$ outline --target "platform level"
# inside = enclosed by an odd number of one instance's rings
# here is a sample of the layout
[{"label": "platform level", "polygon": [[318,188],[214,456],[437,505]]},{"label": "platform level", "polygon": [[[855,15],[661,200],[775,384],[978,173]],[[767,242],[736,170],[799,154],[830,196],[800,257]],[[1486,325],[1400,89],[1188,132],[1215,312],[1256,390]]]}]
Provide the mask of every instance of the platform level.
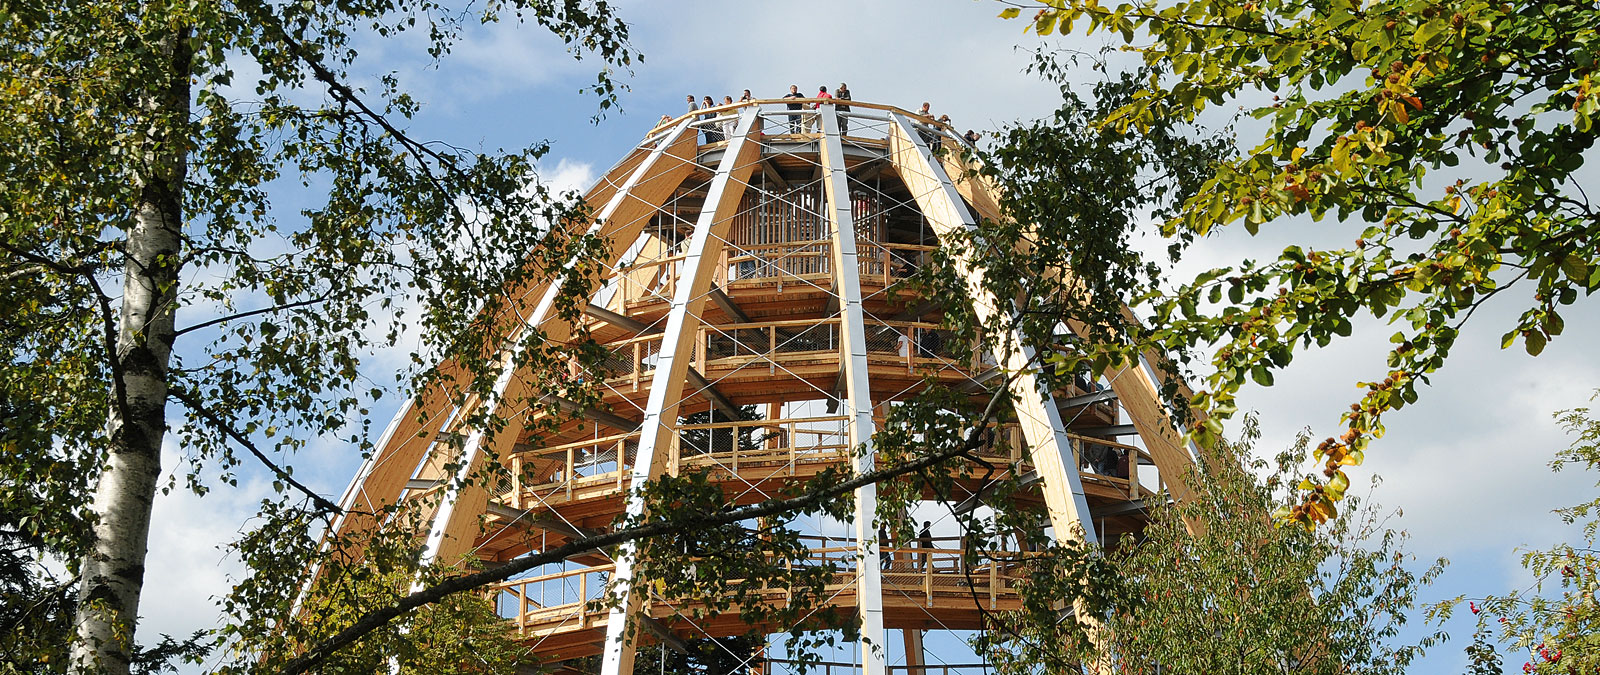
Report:
[{"label": "platform level", "polygon": [[[881,569],[884,607],[898,610],[887,621],[886,628],[971,630],[982,627],[984,612],[1020,609],[1018,587],[1024,575],[1024,560],[1035,553],[997,551],[974,566],[964,564],[958,539],[934,538],[926,548],[917,545],[881,548],[885,561]],[[519,638],[544,660],[560,660],[588,656],[599,652],[608,616],[603,602],[605,584],[613,568],[609,564],[542,574],[498,584],[489,591],[499,613],[513,625]],[[767,632],[788,630],[788,626],[749,626],[732,610],[694,620],[683,618],[693,613],[697,605],[663,600],[653,589],[646,611],[678,640],[739,635],[750,631]],[[818,539],[808,559],[793,564],[833,565],[837,571],[824,590],[825,606],[849,612],[855,610],[856,573],[853,541]],[[760,593],[769,603],[789,602],[787,589],[763,587]]]},{"label": "platform level", "polygon": [[[691,387],[681,409],[683,414],[702,412],[716,404],[715,395],[742,405],[763,405],[816,399],[839,389],[842,364],[839,317],[701,325],[692,339],[690,359],[694,371],[703,376],[706,385]],[[927,379],[982,394],[984,390],[975,383],[993,374],[994,366],[982,344],[962,344],[936,324],[916,321],[871,320],[865,324],[867,359],[873,400],[881,402],[904,399],[922,390]],[[614,430],[636,428],[662,348],[662,335],[649,333],[610,342],[603,369],[602,403]],[[1108,401],[1101,405],[1080,406],[1069,411],[1073,425],[1086,428],[1116,425],[1116,402]],[[571,436],[593,425],[572,424],[568,430],[538,439],[547,447],[577,440]],[[535,449],[532,437],[524,435],[516,444],[517,452]],[[1089,392],[1081,389],[1062,391],[1065,400]]]},{"label": "platform level", "polygon": [[[631,478],[639,432],[612,434],[516,454],[510,458],[511,477],[490,500],[504,508],[490,511],[474,547],[478,557],[495,562],[565,542],[573,531],[605,529],[623,506]],[[847,469],[851,456],[843,415],[683,425],[666,448],[666,471],[673,476],[701,470],[724,490],[728,503],[742,505],[770,499],[828,469]],[[1099,448],[1122,464],[1084,464],[1081,482],[1091,507],[1105,514],[1097,524],[1110,535],[1137,529],[1138,510],[1126,508],[1156,494],[1151,487],[1133,479],[1153,460],[1137,446],[1071,433],[1068,438],[1080,448]],[[980,462],[951,465],[957,501],[980,495],[991,481],[1014,477],[1027,482],[1034,470],[1017,426],[1006,423],[988,433],[988,444],[974,453]],[[1039,506],[1043,500],[1034,487],[1014,496],[1019,506]],[[926,491],[923,499],[939,499],[940,495]]]}]

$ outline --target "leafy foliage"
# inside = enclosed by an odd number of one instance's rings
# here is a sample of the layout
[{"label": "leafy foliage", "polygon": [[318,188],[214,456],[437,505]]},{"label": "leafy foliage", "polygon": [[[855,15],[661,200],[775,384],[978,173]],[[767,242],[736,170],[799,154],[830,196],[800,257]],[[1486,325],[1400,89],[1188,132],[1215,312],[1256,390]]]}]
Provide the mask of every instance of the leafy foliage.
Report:
[{"label": "leafy foliage", "polygon": [[[998,317],[994,325],[982,327],[991,335],[1004,335],[1014,326],[1029,344],[1057,344],[1079,338],[1097,348],[1047,354],[1046,376],[1075,373],[1081,365],[1099,373],[1139,352],[1127,338],[1136,327],[1128,325],[1123,307],[1159,281],[1159,267],[1142,258],[1132,241],[1152,214],[1170,214],[1203,184],[1213,160],[1230,152],[1227,130],[1202,137],[1181,120],[1161,121],[1140,134],[1094,124],[1132,99],[1140,81],[1138,74],[1109,75],[1084,97],[1068,79],[1075,66],[1084,65],[1084,55],[1040,51],[1031,70],[1060,89],[1062,103],[1050,117],[1003,129],[991,152],[983,153],[979,179],[1000,185],[1003,219],[984,219],[973,233],[959,233],[941,246],[939,271],[946,275],[928,286],[929,295],[950,300],[944,308],[947,321],[957,327],[977,327],[954,270],[953,255],[982,260],[983,288],[998,298],[1018,298],[1017,313]],[[1105,63],[1089,61],[1095,70],[1106,70]]]},{"label": "leafy foliage", "polygon": [[[1060,547],[1034,562],[1022,612],[1000,618],[998,629],[978,642],[1002,672],[1032,672],[1033,663],[1044,663],[1051,672],[1078,672],[1079,664],[1097,663],[1116,672],[1325,673],[1398,673],[1443,635],[1428,635],[1415,645],[1396,643],[1418,591],[1442,570],[1443,560],[1416,572],[1401,547],[1405,535],[1385,529],[1385,515],[1372,510],[1348,509],[1322,529],[1278,528],[1265,515],[1292,478],[1295,453],[1304,452],[1305,437],[1299,447],[1279,458],[1277,471],[1264,481],[1252,474],[1267,469],[1263,461],[1252,462],[1249,472],[1218,455],[1208,462],[1195,501],[1154,507],[1142,538],[1121,540],[1105,555],[1080,547]],[[1083,622],[1061,619],[1064,600],[1080,600],[1105,622],[1096,636]],[[1248,457],[1258,432],[1248,417],[1241,442],[1222,446],[1229,456]]]},{"label": "leafy foliage", "polygon": [[[1528,654],[1521,670],[1526,673],[1555,673],[1592,672],[1600,667],[1600,561],[1595,538],[1600,531],[1600,498],[1556,511],[1567,525],[1581,524],[1582,545],[1559,544],[1547,549],[1524,552],[1522,563],[1536,581],[1529,589],[1467,602],[1470,610],[1476,616],[1479,633],[1491,633],[1511,651]],[[1557,412],[1558,423],[1575,439],[1551,461],[1551,468],[1558,471],[1572,464],[1591,472],[1600,470],[1600,422],[1587,407]],[[1437,618],[1447,618],[1466,598],[1458,598],[1430,609]]]},{"label": "leafy foliage", "polygon": [[[1103,5],[1097,0],[1045,0],[1027,27],[1043,35],[1080,30],[1118,35],[1151,69],[1130,99],[1095,120],[1097,126],[1144,135],[1199,118],[1208,108],[1239,103],[1262,127],[1258,137],[1242,139],[1240,155],[1217,157],[1201,184],[1162,224],[1161,233],[1179,245],[1235,224],[1253,234],[1265,227],[1320,221],[1319,232],[1337,232],[1351,244],[1325,249],[1291,245],[1275,258],[1212,269],[1168,288],[1131,288],[1153,319],[1140,341],[1164,352],[1210,347],[1204,390],[1187,399],[1209,422],[1194,429],[1200,441],[1216,441],[1240,387],[1252,380],[1266,386],[1298,353],[1350,335],[1354,321],[1366,316],[1386,318],[1398,328],[1384,368],[1361,384],[1368,390],[1340,420],[1347,431],[1316,446],[1325,475],[1311,478],[1284,518],[1306,524],[1330,519],[1349,482],[1345,467],[1360,464],[1369,441],[1383,435],[1383,414],[1417,400],[1419,386],[1445,362],[1464,324],[1486,300],[1520,287],[1522,314],[1503,338],[1536,356],[1565,326],[1559,309],[1600,288],[1600,222],[1577,174],[1592,151],[1599,105],[1591,91],[1600,10],[1577,2],[1450,0],[1175,2],[1140,0]],[[1015,6],[1001,16],[1020,17]]]},{"label": "leafy foliage", "polygon": [[[164,435],[170,427],[190,464],[187,486],[203,493],[202,462],[230,482],[246,451],[268,466],[284,499],[300,491],[323,519],[337,509],[276,463],[316,438],[339,438],[369,452],[367,416],[387,383],[360,369],[365,359],[417,332],[422,342],[400,375],[406,395],[447,384],[458,403],[488,391],[500,369],[499,348],[515,329],[515,295],[597,244],[573,227],[587,216],[583,205],[538,183],[533,168],[546,146],[479,152],[416,139],[405,128],[420,108],[391,73],[364,87],[355,47],[361,39],[419,32],[430,58],[442,58],[476,22],[523,20],[547,28],[579,55],[594,54],[605,64],[594,87],[602,111],[613,106],[618,86],[610,74],[635,60],[625,26],[607,3],[516,0],[460,9],[435,2],[6,3],[0,10],[0,166],[0,360],[0,402],[8,421],[0,431],[0,492],[27,553],[64,563],[76,575],[79,560],[125,566],[83,582],[79,626],[115,625],[94,645],[93,667],[117,671],[139,650],[131,644],[148,514]],[[535,367],[562,363],[585,350],[532,335],[510,357]],[[91,513],[88,493],[98,477],[132,475],[124,499]],[[269,507],[265,532],[310,523],[293,505]],[[120,529],[111,554],[88,548],[101,526]],[[565,280],[570,290],[586,287],[593,271],[580,264]],[[271,614],[277,600],[255,595],[245,615]],[[477,427],[492,432],[501,426],[480,406]],[[107,457],[140,457],[136,472]],[[130,579],[111,593],[97,578]],[[576,316],[569,301],[555,312]]]}]

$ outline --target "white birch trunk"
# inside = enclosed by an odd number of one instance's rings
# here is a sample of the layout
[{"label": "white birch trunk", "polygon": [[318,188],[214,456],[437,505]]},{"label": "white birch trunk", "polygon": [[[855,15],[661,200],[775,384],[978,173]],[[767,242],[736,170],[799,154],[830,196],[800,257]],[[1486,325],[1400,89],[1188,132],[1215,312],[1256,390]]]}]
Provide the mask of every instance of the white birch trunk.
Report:
[{"label": "white birch trunk", "polygon": [[147,129],[138,173],[140,191],[135,210],[135,223],[126,240],[123,295],[113,367],[113,394],[107,425],[109,452],[94,496],[95,542],[82,563],[71,668],[74,673],[128,674],[142,586],[152,506],[160,470],[160,452],[166,427],[165,415],[170,357],[174,336],[174,308],[180,269],[182,206],[188,140],[182,130],[190,115],[189,73],[191,61],[187,29],[174,29],[153,37],[160,59],[140,103]]}]

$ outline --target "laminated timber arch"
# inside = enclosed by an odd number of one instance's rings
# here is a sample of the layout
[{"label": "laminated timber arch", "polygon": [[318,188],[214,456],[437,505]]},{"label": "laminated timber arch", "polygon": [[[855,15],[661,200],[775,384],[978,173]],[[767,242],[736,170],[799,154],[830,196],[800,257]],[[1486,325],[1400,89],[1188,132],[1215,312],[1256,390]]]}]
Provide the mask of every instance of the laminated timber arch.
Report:
[{"label": "laminated timber arch", "polygon": [[[536,438],[530,431],[544,387],[506,358],[491,398],[456,403],[442,384],[403,406],[341,499],[357,512],[414,502],[427,519],[424,561],[509,560],[607,527],[618,514],[639,514],[645,505],[632,487],[666,474],[705,469],[736,504],[760,501],[829,467],[873,468],[872,434],[889,407],[933,381],[974,391],[1004,380],[1017,419],[1001,426],[981,459],[997,471],[1025,477],[1057,534],[1097,541],[1139,529],[1143,500],[1161,494],[1188,497],[1183,474],[1193,460],[1157,396],[1158,356],[1050,389],[1033,367],[1036,347],[1002,335],[978,344],[957,344],[941,331],[938,310],[903,284],[951,234],[1000,215],[994,193],[937,150],[964,142],[947,127],[889,106],[853,101],[847,113],[828,105],[792,112],[785,101],[758,101],[715,108],[661,125],[585,194],[596,215],[588,230],[610,242],[600,261],[604,285],[588,301],[584,328],[611,353],[602,371],[573,374],[599,383],[603,402],[593,409],[555,400],[582,418]],[[858,667],[869,675],[920,665],[920,630],[982,628],[982,611],[1016,608],[1019,550],[966,569],[954,545],[885,549],[874,528],[875,487],[857,490],[857,513],[847,532],[818,531],[813,557],[843,564],[829,603],[856,615],[864,642]],[[734,635],[748,630],[734,615],[687,622],[634,575],[634,548],[623,546],[613,559],[600,551],[498,586],[494,591],[503,614],[536,654],[550,660],[597,656],[604,675],[629,675],[637,643]],[[537,335],[564,341],[576,331],[552,313],[561,279],[555,278],[510,291],[512,343]],[[980,316],[1009,311],[978,285],[978,261],[954,261]],[[510,468],[511,483],[491,488],[458,481],[493,457]],[[492,437],[463,425],[469,411],[499,413],[511,426]],[[349,516],[334,523],[332,540],[381,525],[369,517]],[[888,631],[903,631],[909,664],[891,663],[885,647]],[[685,441],[720,434],[761,439],[754,448]],[[622,603],[606,611],[590,602],[608,588]]]}]

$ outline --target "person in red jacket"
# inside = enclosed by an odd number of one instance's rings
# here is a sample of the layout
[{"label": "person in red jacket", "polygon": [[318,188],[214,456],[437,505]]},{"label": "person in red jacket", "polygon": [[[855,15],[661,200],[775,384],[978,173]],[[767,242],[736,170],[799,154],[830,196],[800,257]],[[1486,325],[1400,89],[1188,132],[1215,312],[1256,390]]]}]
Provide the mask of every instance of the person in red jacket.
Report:
[{"label": "person in red jacket", "polygon": [[[828,91],[826,86],[820,86],[818,92],[812,97],[819,99],[831,99],[834,97]],[[821,119],[820,115],[814,119],[813,126],[814,130],[819,132],[822,130]],[[818,101],[811,106],[815,110],[819,110],[824,101]]]}]

